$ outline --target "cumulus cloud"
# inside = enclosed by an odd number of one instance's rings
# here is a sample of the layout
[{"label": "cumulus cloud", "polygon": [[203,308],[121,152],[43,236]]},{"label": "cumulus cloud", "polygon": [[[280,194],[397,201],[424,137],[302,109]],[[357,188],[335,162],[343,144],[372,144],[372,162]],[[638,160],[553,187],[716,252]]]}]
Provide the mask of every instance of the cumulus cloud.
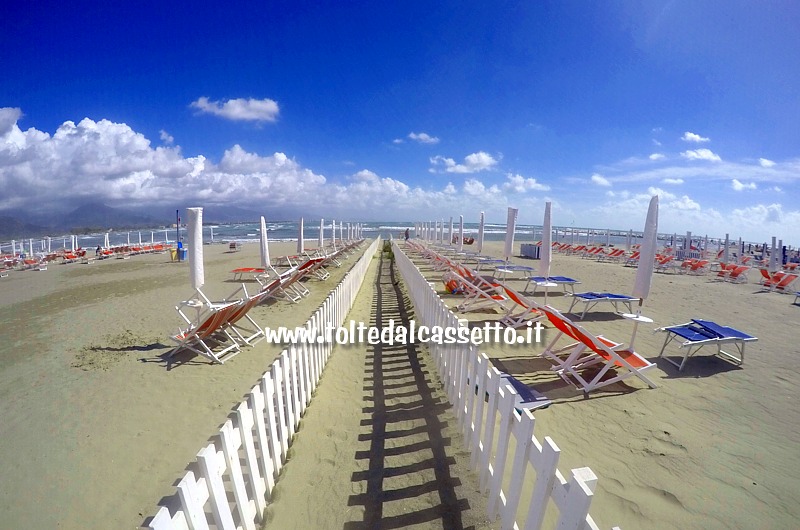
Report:
[{"label": "cumulus cloud", "polygon": [[757,188],[756,182],[744,183],[734,178],[731,182],[732,187],[735,191],[752,190],[758,189]]},{"label": "cumulus cloud", "polygon": [[708,149],[702,148],[700,149],[692,150],[688,150],[681,153],[681,156],[689,160],[705,160],[717,162],[721,161],[721,157]]},{"label": "cumulus cloud", "polygon": [[512,174],[510,173],[506,175],[507,181],[503,186],[503,189],[507,190],[511,190],[518,193],[524,193],[528,191],[546,191],[550,190],[550,186],[539,183],[535,178],[526,178],[518,174]]},{"label": "cumulus cloud", "polygon": [[591,176],[591,180],[594,184],[605,187],[609,187],[612,185],[610,181],[601,175],[599,174],[594,174]]},{"label": "cumulus cloud", "polygon": [[233,121],[275,122],[279,114],[279,107],[277,102],[271,99],[266,98],[261,100],[250,98],[246,99],[242,98],[231,99],[226,101],[212,101],[207,97],[200,97],[189,105],[205,114],[209,114]]},{"label": "cumulus cloud", "polygon": [[463,164],[456,163],[454,159],[438,156],[430,158],[430,162],[433,166],[430,170],[435,171],[439,168],[443,167],[445,172],[469,174],[492,169],[498,164],[497,160],[489,154],[482,151],[466,156]]},{"label": "cumulus cloud", "polygon": [[168,133],[164,129],[160,129],[159,134],[160,138],[164,144],[169,145],[173,144],[174,142],[174,137]]},{"label": "cumulus cloud", "polygon": [[661,182],[665,184],[674,185],[679,185],[684,183],[684,180],[680,178],[666,178],[661,181]]},{"label": "cumulus cloud", "polygon": [[408,138],[419,143],[424,144],[439,144],[440,138],[431,136],[424,132],[418,133],[411,132],[408,136]]},{"label": "cumulus cloud", "polygon": [[677,200],[673,200],[668,203],[669,208],[674,208],[680,210],[701,210],[700,204],[690,198],[686,195],[684,195]]},{"label": "cumulus cloud", "polygon": [[660,160],[665,158],[665,155],[664,155],[660,153],[654,153],[650,155],[649,154],[649,159],[653,161],[655,161]]},{"label": "cumulus cloud", "polygon": [[21,109],[9,107],[0,108],[0,137],[10,132],[22,115]]},{"label": "cumulus cloud", "polygon": [[759,164],[763,167],[767,168],[775,166],[777,164],[773,161],[765,158],[759,158]]},{"label": "cumulus cloud", "polygon": [[689,142],[700,143],[709,142],[710,140],[709,138],[700,136],[700,135],[687,131],[681,138],[682,141]]}]

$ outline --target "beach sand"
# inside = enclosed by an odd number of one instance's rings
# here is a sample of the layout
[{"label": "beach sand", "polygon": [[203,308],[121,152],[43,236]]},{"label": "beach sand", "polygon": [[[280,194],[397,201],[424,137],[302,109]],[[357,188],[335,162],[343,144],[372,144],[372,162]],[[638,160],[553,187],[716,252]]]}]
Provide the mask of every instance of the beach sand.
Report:
[{"label": "beach sand", "polygon": [[[192,295],[187,263],[170,262],[169,253],[99,261],[92,264],[51,264],[46,271],[14,271],[0,283],[0,417],[3,421],[0,466],[0,518],[6,528],[137,528],[156,511],[161,498],[175,494],[175,485],[199,450],[214,436],[234,406],[241,401],[282,348],[262,341],[221,365],[211,365],[206,359],[181,353],[175,357],[179,362],[168,367],[160,356],[172,348],[171,335],[182,322],[173,306]],[[340,268],[330,267],[331,277],[324,282],[309,280],[311,296],[296,304],[280,302],[257,307],[250,313],[261,326],[302,325],[354,262],[354,255]],[[229,252],[227,245],[205,245],[205,293],[213,299],[224,298],[237,288],[229,271],[240,266],[259,266],[258,245],[244,245],[240,252]],[[272,257],[293,253],[296,243],[271,243]],[[251,280],[247,287],[255,292],[259,285]]]},{"label": "beach sand", "polygon": [[[0,281],[0,412],[3,440],[0,461],[0,517],[8,528],[135,528],[155,512],[161,499],[175,494],[175,486],[189,465],[281,349],[263,341],[220,366],[196,357],[168,368],[159,356],[170,349],[169,335],[181,321],[172,306],[191,295],[186,264],[170,263],[168,254],[84,264],[51,265],[48,271],[15,272]],[[555,404],[537,412],[536,436],[551,436],[562,450],[560,470],[588,466],[600,477],[591,512],[603,528],[792,528],[800,517],[797,440],[800,428],[795,360],[800,348],[795,323],[800,309],[790,296],[760,292],[752,274],[750,284],[735,285],[692,276],[657,274],[643,312],[656,322],[639,328],[635,349],[659,365],[648,374],[659,384],[655,390],[634,379],[593,392],[587,397],[548,371],[549,365],[537,356],[545,346],[484,348],[496,365],[546,394]],[[464,451],[426,353],[419,352],[417,368],[409,368],[411,353],[337,348],[303,422],[268,516],[280,528],[287,521],[306,527],[353,527],[380,508],[389,520],[427,525],[444,497],[456,502],[465,524],[483,528],[484,500],[474,491],[475,475],[463,466]],[[664,335],[650,332],[654,327],[682,323],[699,316],[755,334],[760,340],[749,345],[742,368],[703,352],[689,360],[683,372],[657,357]],[[630,293],[636,269],[556,254],[550,271],[582,280],[577,290]],[[228,271],[238,266],[258,266],[258,245],[245,245],[241,252],[229,253],[226,245],[206,246],[206,293],[217,299],[235,290]],[[284,302],[256,308],[253,315],[261,325],[301,325],[341,278],[350,261],[325,282],[311,281],[312,297],[296,305]],[[413,440],[434,448],[447,465],[431,468],[431,450],[371,455],[375,425],[407,432],[413,438],[381,438],[386,453]],[[632,323],[598,307],[582,323],[590,330],[624,342],[630,338]],[[369,495],[372,467],[406,471],[383,489],[397,491],[397,498],[378,507]],[[374,320],[374,266],[353,308],[352,319]],[[550,304],[565,311],[570,300],[550,290]],[[294,243],[272,244],[272,256],[293,252]],[[472,313],[470,320],[496,319],[498,314]],[[311,502],[328,513],[303,515]],[[500,256],[502,243],[488,243],[487,252]],[[414,417],[421,398],[428,413]],[[426,272],[441,290],[440,273]],[[413,520],[402,519],[404,513],[425,514]],[[451,443],[429,444],[436,436]],[[536,261],[516,259],[517,263],[539,265]],[[384,364],[376,369],[377,352]],[[376,378],[386,385],[380,393]]]},{"label": "beach sand", "polygon": [[[640,325],[635,342],[636,350],[658,366],[646,374],[659,385],[655,390],[634,378],[592,392],[587,396],[547,370],[551,364],[538,356],[554,332],[547,328],[542,345],[514,347],[491,344],[483,348],[498,368],[533,386],[555,402],[550,408],[535,412],[537,437],[551,436],[562,451],[560,470],[589,466],[600,479],[591,512],[602,528],[617,524],[624,528],[795,528],[800,517],[800,481],[795,470],[800,469],[800,412],[796,405],[800,337],[796,327],[800,306],[792,305],[795,296],[760,291],[758,271],[752,270],[748,285],[711,281],[713,277],[655,273],[649,298],[644,303],[643,314],[655,320],[651,325]],[[657,327],[684,323],[694,318],[710,319],[757,336],[759,341],[747,345],[745,362],[740,368],[704,350],[689,359],[683,371],[658,358],[665,336],[652,330]],[[630,294],[637,269],[555,253],[550,273],[580,279],[576,292],[601,291]],[[601,305],[589,312],[581,323],[590,331],[621,342],[629,342],[634,325]],[[452,308],[460,297],[444,293],[441,273],[422,268]],[[565,312],[572,300],[551,287],[547,303]],[[471,324],[498,319],[499,313],[465,313]],[[490,242],[483,252],[501,257],[503,243]],[[537,267],[539,261],[515,258],[515,263]],[[673,342],[664,355],[678,356],[678,347]],[[526,282],[509,279],[509,284],[521,290]],[[541,291],[531,298],[542,304],[545,296]]]}]

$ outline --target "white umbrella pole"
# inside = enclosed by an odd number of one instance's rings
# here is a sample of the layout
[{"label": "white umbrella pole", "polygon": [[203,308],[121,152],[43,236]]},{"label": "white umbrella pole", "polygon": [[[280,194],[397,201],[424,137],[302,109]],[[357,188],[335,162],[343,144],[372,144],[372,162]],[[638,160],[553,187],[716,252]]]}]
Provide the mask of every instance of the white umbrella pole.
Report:
[{"label": "white umbrella pole", "polygon": [[187,216],[188,218],[187,229],[189,237],[189,246],[188,253],[191,287],[197,291],[204,285],[204,267],[203,256],[202,233],[202,217],[203,207],[187,208]]}]

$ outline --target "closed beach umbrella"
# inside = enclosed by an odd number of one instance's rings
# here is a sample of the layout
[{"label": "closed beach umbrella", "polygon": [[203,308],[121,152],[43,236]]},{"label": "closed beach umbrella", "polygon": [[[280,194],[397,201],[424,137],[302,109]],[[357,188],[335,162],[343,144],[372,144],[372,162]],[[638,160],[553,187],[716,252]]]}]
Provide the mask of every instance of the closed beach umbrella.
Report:
[{"label": "closed beach umbrella", "polygon": [[480,253],[482,252],[484,240],[484,230],[485,218],[483,210],[480,214],[480,218],[478,232],[478,241],[477,252]]},{"label": "closed beach umbrella", "polygon": [[190,273],[190,282],[193,289],[198,290],[204,285],[204,267],[203,256],[202,233],[202,216],[203,208],[199,207],[187,209],[188,224],[187,226],[189,241],[188,257]]},{"label": "closed beach umbrella", "polygon": [[267,228],[266,223],[264,216],[260,216],[260,245],[261,265],[264,269],[270,266],[270,260],[269,245]]},{"label": "closed beach umbrella", "polygon": [[510,207],[508,208],[507,227],[504,250],[504,260],[508,262],[513,254],[514,238],[518,209]]},{"label": "closed beach umbrella", "polygon": [[769,259],[769,272],[772,273],[776,272],[778,270],[777,241],[776,236],[773,236],[771,240],[770,254]]},{"label": "closed beach umbrella", "polygon": [[648,210],[643,233],[643,241],[640,252],[639,264],[636,275],[632,294],[633,297],[640,298],[640,309],[642,301],[649,295],[654,266],[657,244],[658,220],[658,196],[654,195],[651,199]]},{"label": "closed beach umbrella", "polygon": [[297,254],[299,255],[303,254],[304,250],[304,236],[303,232],[304,228],[304,222],[301,216],[299,223],[299,229],[297,247]]},{"label": "closed beach umbrella", "polygon": [[[30,239],[29,240],[29,246],[28,244],[29,250],[29,258],[33,258],[34,253],[33,248],[32,238]],[[773,246],[774,248],[774,243]]]},{"label": "closed beach umbrella", "polygon": [[[15,240],[11,240],[11,253],[14,257],[16,254],[16,244]],[[64,245],[65,247],[67,246],[65,245]]]},{"label": "closed beach umbrella", "polygon": [[463,238],[464,230],[463,215],[459,215],[459,237],[458,250],[459,252],[463,251]]},{"label": "closed beach umbrella", "polygon": [[550,270],[552,258],[551,247],[552,240],[551,207],[551,202],[546,202],[545,206],[540,254],[540,260],[538,274],[546,279],[550,276]]},{"label": "closed beach umbrella", "polygon": [[127,232],[127,246],[130,246],[130,232]]},{"label": "closed beach umbrella", "polygon": [[344,222],[340,221],[339,225],[340,233],[340,239],[343,243],[344,241]]},{"label": "closed beach umbrella", "polygon": [[109,234],[107,231],[104,235],[104,248],[106,249],[110,248]]},{"label": "closed beach umbrella", "polygon": [[626,250],[628,253],[631,249],[632,235],[632,229],[629,229],[629,231],[626,238]]},{"label": "closed beach umbrella", "polygon": [[324,219],[321,219],[320,222],[319,234],[318,239],[318,248],[322,249],[324,246]]},{"label": "closed beach umbrella", "polygon": [[724,244],[723,258],[722,262],[727,264],[729,261],[729,234],[727,233],[726,232]]},{"label": "closed beach umbrella", "polygon": [[449,232],[448,245],[452,244],[454,233],[453,218],[451,215],[449,223]]}]

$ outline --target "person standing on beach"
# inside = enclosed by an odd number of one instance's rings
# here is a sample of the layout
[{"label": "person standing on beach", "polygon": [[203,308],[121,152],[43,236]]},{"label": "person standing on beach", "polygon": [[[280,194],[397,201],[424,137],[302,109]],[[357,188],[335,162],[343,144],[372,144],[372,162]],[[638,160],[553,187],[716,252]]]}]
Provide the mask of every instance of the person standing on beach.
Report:
[{"label": "person standing on beach", "polygon": [[404,235],[405,242],[406,241],[408,241],[410,236],[410,229],[408,228],[406,228]]}]

